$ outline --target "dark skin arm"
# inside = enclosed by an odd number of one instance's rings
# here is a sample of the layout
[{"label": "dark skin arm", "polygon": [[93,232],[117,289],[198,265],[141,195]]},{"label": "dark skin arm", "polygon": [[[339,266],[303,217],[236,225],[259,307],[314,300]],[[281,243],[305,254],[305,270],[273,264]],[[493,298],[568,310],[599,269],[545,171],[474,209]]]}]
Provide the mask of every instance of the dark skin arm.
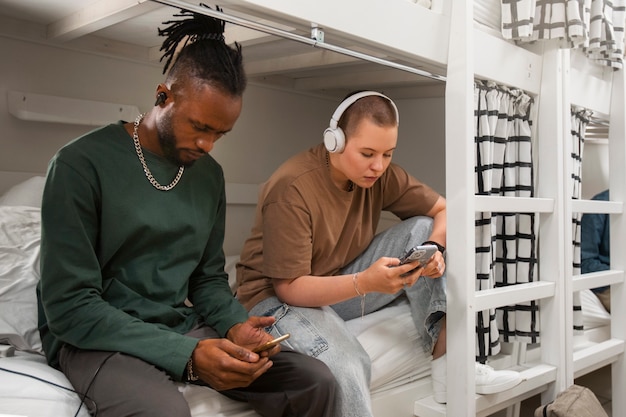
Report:
[{"label": "dark skin arm", "polygon": [[250,350],[274,338],[263,330],[274,323],[275,319],[271,317],[251,317],[245,322],[234,325],[228,332],[226,338],[218,339],[208,339],[200,340],[192,354],[194,373],[203,381],[218,391],[249,386],[255,380],[269,369],[273,363],[269,358],[280,351],[280,344],[258,354]]}]

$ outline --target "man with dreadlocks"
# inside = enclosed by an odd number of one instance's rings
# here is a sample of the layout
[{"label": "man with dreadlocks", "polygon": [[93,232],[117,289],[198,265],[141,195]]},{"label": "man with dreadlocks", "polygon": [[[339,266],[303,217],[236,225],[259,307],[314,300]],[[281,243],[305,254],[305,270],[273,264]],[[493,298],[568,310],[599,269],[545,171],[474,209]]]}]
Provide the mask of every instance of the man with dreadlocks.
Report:
[{"label": "man with dreadlocks", "polygon": [[156,87],[156,106],[130,123],[122,121],[93,131],[64,146],[50,162],[42,206],[41,279],[38,295],[40,303],[40,331],[49,363],[63,371],[92,413],[100,417],[145,416],[190,416],[189,407],[174,381],[185,381],[209,386],[236,400],[247,401],[262,416],[330,416],[333,409],[336,383],[325,364],[308,356],[274,347],[263,353],[252,353],[252,349],[274,338],[264,330],[275,322],[272,317],[251,317],[232,295],[224,269],[223,245],[225,217],[225,195],[223,171],[209,154],[217,140],[232,129],[242,109],[242,97],[246,84],[240,46],[230,47],[223,40],[223,21],[183,11],[183,20],[164,22],[171,25],[158,33],[167,37],[163,45],[167,79]]}]

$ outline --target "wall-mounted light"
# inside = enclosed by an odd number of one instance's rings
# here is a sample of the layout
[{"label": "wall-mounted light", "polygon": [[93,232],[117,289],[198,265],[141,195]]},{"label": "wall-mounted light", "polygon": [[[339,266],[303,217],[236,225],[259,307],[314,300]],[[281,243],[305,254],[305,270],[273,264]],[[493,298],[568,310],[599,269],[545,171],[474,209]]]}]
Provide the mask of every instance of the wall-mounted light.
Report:
[{"label": "wall-mounted light", "polygon": [[13,91],[8,91],[7,98],[9,113],[21,120],[97,126],[101,126],[121,120],[134,120],[139,114],[138,106],[55,96]]}]

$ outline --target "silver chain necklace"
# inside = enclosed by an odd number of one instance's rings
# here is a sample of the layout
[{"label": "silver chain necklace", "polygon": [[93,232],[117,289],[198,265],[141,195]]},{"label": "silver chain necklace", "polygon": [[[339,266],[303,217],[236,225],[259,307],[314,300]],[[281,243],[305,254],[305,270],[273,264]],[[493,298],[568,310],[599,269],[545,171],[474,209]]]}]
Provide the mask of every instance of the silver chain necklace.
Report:
[{"label": "silver chain necklace", "polygon": [[181,178],[184,171],[184,166],[180,166],[178,172],[176,176],[170,184],[166,186],[160,184],[154,177],[148,167],[145,160],[139,139],[138,134],[138,129],[139,125],[146,113],[144,113],[139,115],[136,119],[134,123],[133,139],[135,150],[143,168],[145,174],[150,183],[157,189],[163,191],[168,191],[174,188],[178,183]]}]

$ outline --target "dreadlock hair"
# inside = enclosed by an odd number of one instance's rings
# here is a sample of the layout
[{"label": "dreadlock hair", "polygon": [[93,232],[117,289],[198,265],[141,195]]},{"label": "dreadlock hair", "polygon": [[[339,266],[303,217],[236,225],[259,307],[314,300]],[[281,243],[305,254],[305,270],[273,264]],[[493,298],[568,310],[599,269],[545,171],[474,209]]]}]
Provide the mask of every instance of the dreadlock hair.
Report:
[{"label": "dreadlock hair", "polygon": [[[246,88],[247,81],[243,66],[241,47],[237,42],[233,47],[226,45],[223,34],[225,22],[219,19],[184,10],[174,17],[185,17],[185,20],[174,20],[162,22],[169,27],[158,29],[159,36],[167,36],[159,50],[165,51],[160,61],[167,58],[163,71],[164,75],[169,68],[167,80],[172,81],[185,77],[191,77],[221,89],[234,96],[241,96]],[[182,47],[176,56],[177,49],[182,42]],[[222,10],[216,6],[217,12]],[[206,4],[200,5],[209,8]]]}]

